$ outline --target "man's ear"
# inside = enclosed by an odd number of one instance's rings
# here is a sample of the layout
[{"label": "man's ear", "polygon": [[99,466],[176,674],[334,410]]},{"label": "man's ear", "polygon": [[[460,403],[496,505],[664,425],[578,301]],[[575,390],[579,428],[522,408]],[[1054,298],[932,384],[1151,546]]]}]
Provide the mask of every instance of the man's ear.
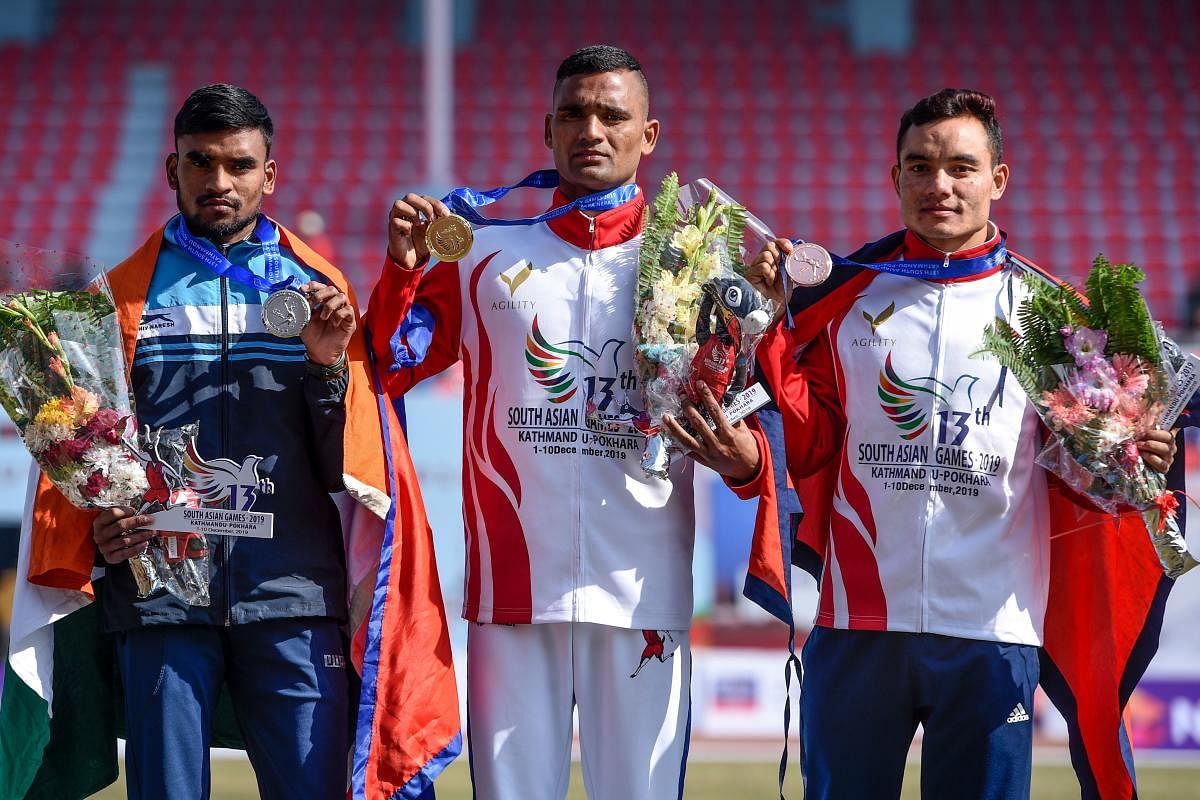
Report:
[{"label": "man's ear", "polygon": [[991,195],[991,200],[997,200],[1001,198],[1006,188],[1009,176],[1009,168],[1007,164],[1001,163],[993,170],[993,187]]}]

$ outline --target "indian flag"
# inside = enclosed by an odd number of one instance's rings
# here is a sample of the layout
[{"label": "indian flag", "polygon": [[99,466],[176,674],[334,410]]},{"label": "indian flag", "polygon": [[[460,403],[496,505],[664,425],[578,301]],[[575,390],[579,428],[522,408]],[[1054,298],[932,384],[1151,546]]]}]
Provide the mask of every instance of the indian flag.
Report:
[{"label": "indian flag", "polygon": [[111,690],[115,673],[111,641],[102,635],[99,608],[84,592],[37,586],[28,582],[32,505],[37,483],[35,471],[29,484],[22,524],[9,644],[0,700],[0,800],[31,798],[66,800],[86,797],[115,781],[118,775],[116,694]]}]

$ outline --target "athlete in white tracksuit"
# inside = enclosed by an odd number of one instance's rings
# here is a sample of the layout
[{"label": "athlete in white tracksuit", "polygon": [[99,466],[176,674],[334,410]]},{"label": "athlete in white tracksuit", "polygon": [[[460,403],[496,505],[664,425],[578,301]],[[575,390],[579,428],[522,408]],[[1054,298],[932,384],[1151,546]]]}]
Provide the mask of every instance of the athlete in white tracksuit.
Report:
[{"label": "athlete in white tracksuit", "polygon": [[[393,206],[388,259],[369,306],[368,323],[391,396],[461,360],[465,374],[463,506],[467,541],[463,616],[470,622],[467,666],[469,738],[475,791],[479,797],[553,800],[565,796],[569,774],[573,706],[577,708],[585,782],[591,798],[665,798],[681,794],[690,720],[688,628],[691,620],[694,517],[691,460],[677,459],[668,481],[645,476],[639,461],[644,440],[631,423],[643,409],[630,336],[645,202],[640,193],[617,207],[590,216],[576,209],[543,224],[481,228],[468,257],[425,267],[424,229],[429,219],[448,213],[439,202],[411,194]],[[562,66],[546,133],[561,180],[551,205],[557,208],[578,197],[633,183],[639,157],[653,149],[659,125],[648,118],[640,66],[625,52],[600,46],[575,53]],[[695,458],[751,486],[763,472],[757,434],[740,424],[708,436]]]},{"label": "athlete in white tracksuit", "polygon": [[[784,419],[789,474],[796,482],[807,512],[800,538],[823,551],[819,610],[805,646],[801,709],[806,798],[899,798],[906,756],[918,723],[923,726],[922,797],[1018,800],[1030,794],[1032,713],[1047,604],[1051,524],[1046,474],[1034,461],[1041,446],[1040,423],[1016,381],[992,358],[975,358],[985,327],[999,316],[1020,327],[1015,313],[1026,293],[1021,267],[1004,255],[1002,235],[989,220],[990,204],[1004,193],[1008,177],[991,97],[949,88],[919,102],[901,121],[893,176],[907,230],[862,249],[856,258],[866,269],[843,265],[825,289],[816,290],[791,331],[776,330],[759,346]],[[782,239],[767,247],[751,268],[749,277],[767,291],[778,291],[777,266],[790,244]],[[1173,452],[1170,434],[1152,431],[1139,444],[1150,467],[1166,470]]]}]

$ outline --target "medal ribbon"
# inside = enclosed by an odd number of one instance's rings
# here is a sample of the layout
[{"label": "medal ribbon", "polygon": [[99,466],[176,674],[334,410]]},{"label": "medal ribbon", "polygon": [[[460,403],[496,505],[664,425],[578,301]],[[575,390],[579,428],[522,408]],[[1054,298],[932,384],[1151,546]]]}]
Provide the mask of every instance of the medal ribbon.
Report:
[{"label": "medal ribbon", "polygon": [[866,263],[862,263],[830,253],[834,267],[858,267],[908,277],[929,280],[943,280],[963,278],[990,271],[1006,261],[1008,254],[1006,246],[1007,235],[1002,233],[999,244],[991,252],[971,258],[953,259],[949,253],[941,260],[900,260]]},{"label": "medal ribbon", "polygon": [[296,280],[294,276],[281,280],[281,261],[278,232],[264,215],[259,215],[254,231],[261,244],[266,262],[266,278],[257,275],[245,267],[233,264],[208,239],[200,239],[191,234],[181,215],[176,217],[177,223],[172,231],[178,244],[190,255],[218,275],[265,292],[272,292],[291,286]]},{"label": "medal ribbon", "polygon": [[561,181],[557,170],[542,170],[532,173],[518,183],[481,192],[465,187],[455,188],[443,198],[443,202],[454,212],[473,224],[480,226],[496,225],[501,226],[534,225],[562,216],[575,209],[583,211],[603,211],[618,207],[636,196],[640,192],[636,184],[627,184],[604,191],[587,195],[533,217],[505,219],[483,217],[475,209],[495,202],[516,188],[556,188]]},{"label": "medal ribbon", "polygon": [[[1006,245],[1007,234],[1001,232],[999,245],[985,255],[953,260],[948,253],[942,260],[896,260],[864,263],[830,253],[834,268],[843,267],[874,270],[880,272],[927,280],[945,280],[962,278],[987,272],[1004,263],[1009,258]],[[794,325],[790,299],[795,288],[783,264],[780,264],[785,293],[789,301],[784,304],[784,328],[791,329]],[[793,244],[800,244],[804,240],[794,239]],[[877,242],[863,248],[868,249],[875,247]]]}]

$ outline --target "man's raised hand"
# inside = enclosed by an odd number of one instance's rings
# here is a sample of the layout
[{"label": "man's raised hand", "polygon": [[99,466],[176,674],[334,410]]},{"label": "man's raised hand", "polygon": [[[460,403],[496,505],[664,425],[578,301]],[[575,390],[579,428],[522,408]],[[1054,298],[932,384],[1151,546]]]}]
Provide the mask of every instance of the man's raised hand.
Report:
[{"label": "man's raised hand", "polygon": [[429,251],[426,239],[426,232],[429,224],[433,219],[450,216],[450,210],[437,198],[410,193],[394,202],[390,210],[388,228],[388,254],[401,268],[412,269],[428,257]]}]

